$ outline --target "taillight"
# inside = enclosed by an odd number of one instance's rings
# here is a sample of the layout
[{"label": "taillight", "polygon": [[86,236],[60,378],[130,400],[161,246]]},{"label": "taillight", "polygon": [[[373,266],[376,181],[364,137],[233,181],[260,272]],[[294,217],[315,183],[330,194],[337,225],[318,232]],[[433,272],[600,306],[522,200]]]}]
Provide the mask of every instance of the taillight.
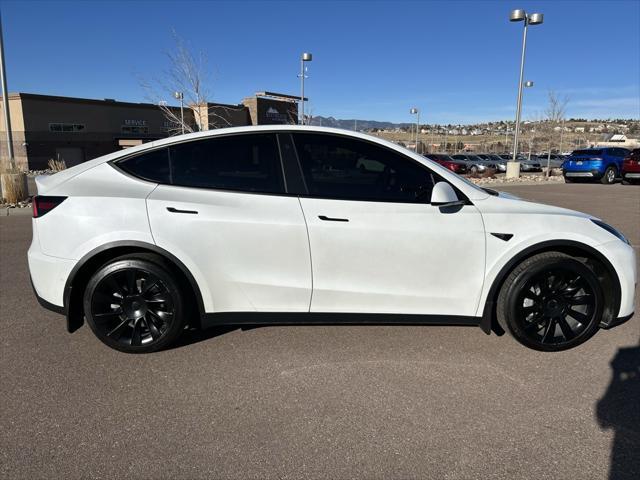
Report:
[{"label": "taillight", "polygon": [[62,203],[67,197],[61,196],[47,196],[35,195],[32,200],[33,214],[33,218],[37,218],[41,217]]}]

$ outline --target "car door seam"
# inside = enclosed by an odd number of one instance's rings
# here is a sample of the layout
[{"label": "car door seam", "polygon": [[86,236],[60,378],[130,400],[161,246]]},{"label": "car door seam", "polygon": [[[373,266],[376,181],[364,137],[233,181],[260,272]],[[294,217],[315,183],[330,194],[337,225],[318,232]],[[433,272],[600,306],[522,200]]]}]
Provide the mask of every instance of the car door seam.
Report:
[{"label": "car door seam", "polygon": [[151,225],[150,219],[149,208],[148,204],[149,198],[152,194],[159,186],[161,184],[156,184],[155,186],[149,193],[145,198],[145,211],[146,209],[147,222],[151,238],[155,246],[156,245],[157,247],[157,243],[155,239]]},{"label": "car door seam", "polygon": [[313,298],[314,286],[314,282],[313,261],[311,247],[309,227],[304,210],[300,197],[298,197],[298,201],[300,206],[303,217],[307,234],[307,239],[309,250],[310,269],[311,277],[311,290],[308,309],[308,312],[310,312]]}]

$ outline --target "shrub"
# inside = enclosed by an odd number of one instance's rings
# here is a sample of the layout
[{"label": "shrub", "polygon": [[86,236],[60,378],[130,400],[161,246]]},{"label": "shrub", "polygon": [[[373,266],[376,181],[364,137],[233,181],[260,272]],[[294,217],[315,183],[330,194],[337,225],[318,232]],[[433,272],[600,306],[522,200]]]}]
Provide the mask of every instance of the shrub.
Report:
[{"label": "shrub", "polygon": [[11,173],[1,174],[2,196],[6,203],[14,204],[25,199],[27,195],[25,188],[24,174],[20,173],[16,174]]},{"label": "shrub", "polygon": [[66,164],[64,160],[60,160],[50,159],[48,162],[48,166],[50,170],[54,172],[58,172],[67,169]]}]

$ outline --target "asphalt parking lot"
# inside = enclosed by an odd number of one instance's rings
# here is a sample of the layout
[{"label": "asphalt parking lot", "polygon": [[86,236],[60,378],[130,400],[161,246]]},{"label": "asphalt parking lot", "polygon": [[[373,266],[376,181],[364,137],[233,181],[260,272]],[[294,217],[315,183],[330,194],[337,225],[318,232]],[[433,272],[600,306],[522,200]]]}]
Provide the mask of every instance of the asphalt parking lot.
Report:
[{"label": "asphalt parking lot", "polygon": [[[69,336],[62,317],[40,308],[31,291],[25,257],[32,234],[28,215],[0,217],[0,311],[2,332],[0,410],[0,478],[342,478],[555,479],[640,478],[640,316],[611,331],[601,331],[582,347],[562,353],[546,354],[526,349],[508,337],[485,336],[477,327],[313,326],[236,329],[188,335],[179,347],[149,355],[124,355],[101,345],[86,327]],[[534,200],[589,212],[620,228],[640,251],[640,186],[550,185],[494,187]]]}]

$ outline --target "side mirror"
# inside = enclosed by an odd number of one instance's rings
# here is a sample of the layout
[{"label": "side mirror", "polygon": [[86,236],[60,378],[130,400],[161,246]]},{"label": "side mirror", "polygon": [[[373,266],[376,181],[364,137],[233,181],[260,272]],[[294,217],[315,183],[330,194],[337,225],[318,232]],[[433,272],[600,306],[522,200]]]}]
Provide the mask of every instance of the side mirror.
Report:
[{"label": "side mirror", "polygon": [[465,204],[464,200],[460,200],[451,185],[442,181],[436,183],[433,188],[431,198],[431,204],[438,207],[461,206]]}]

